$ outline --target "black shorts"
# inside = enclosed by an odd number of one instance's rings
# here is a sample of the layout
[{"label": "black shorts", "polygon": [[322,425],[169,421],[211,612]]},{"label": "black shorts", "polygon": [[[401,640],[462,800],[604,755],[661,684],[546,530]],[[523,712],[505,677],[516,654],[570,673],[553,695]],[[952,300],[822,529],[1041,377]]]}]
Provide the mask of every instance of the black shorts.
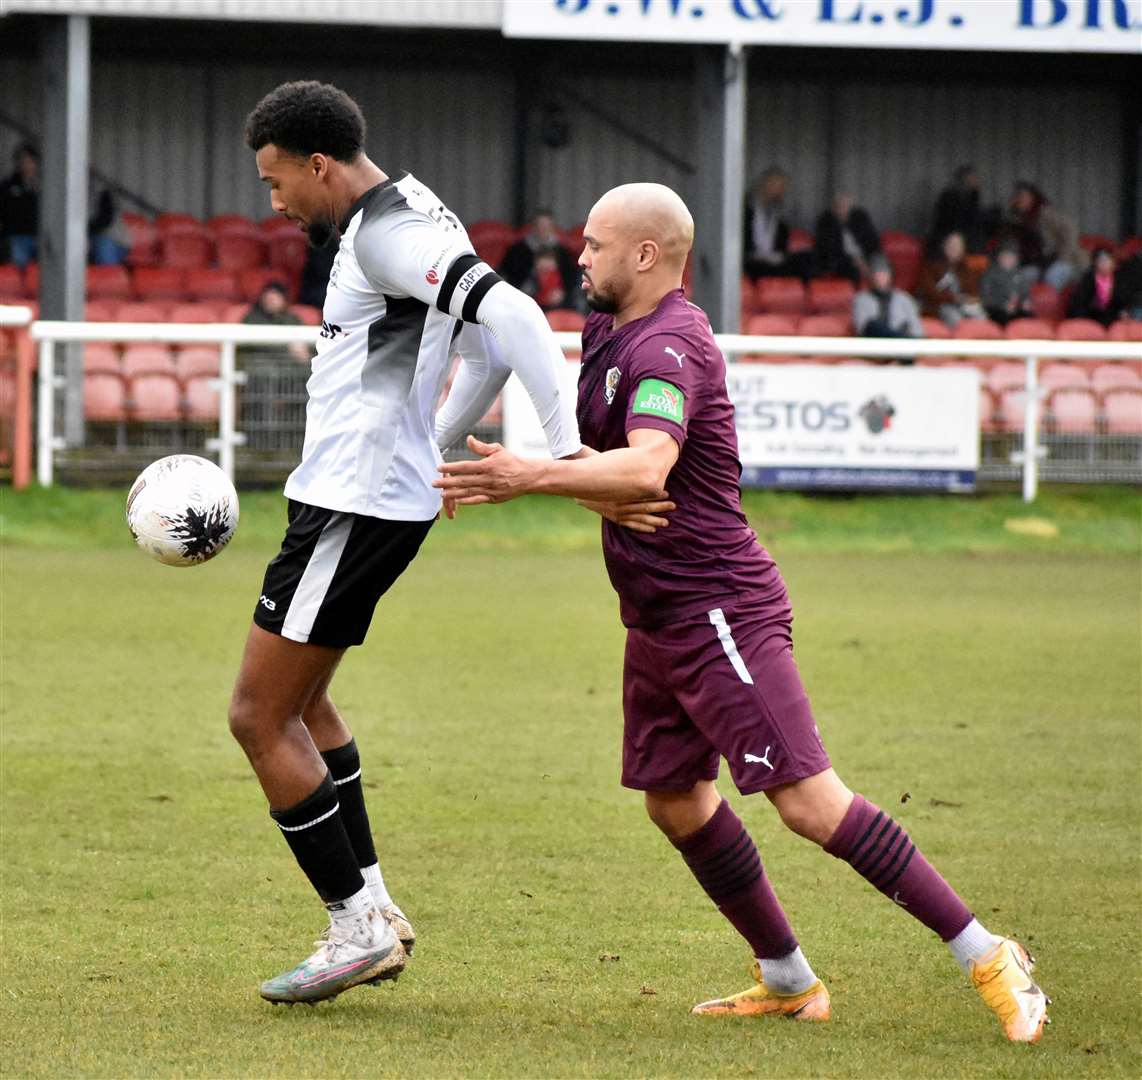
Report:
[{"label": "black shorts", "polygon": [[289,523],[280,553],[269,563],[253,621],[265,630],[302,643],[341,648],[363,643],[376,605],[414,558],[433,523],[386,520],[322,508],[290,500],[288,508]]}]

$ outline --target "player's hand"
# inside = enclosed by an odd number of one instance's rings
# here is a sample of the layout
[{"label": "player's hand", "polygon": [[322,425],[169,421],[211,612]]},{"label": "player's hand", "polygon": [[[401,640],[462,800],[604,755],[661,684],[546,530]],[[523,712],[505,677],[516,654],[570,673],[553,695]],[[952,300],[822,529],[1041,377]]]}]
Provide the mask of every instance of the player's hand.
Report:
[{"label": "player's hand", "polygon": [[676,509],[676,504],[668,498],[668,492],[662,491],[657,499],[626,503],[613,503],[588,500],[576,500],[579,505],[598,514],[611,522],[638,533],[654,533],[660,528],[669,527],[669,520],[663,515]]},{"label": "player's hand", "polygon": [[438,470],[444,475],[433,482],[433,486],[443,491],[446,501],[451,500],[453,506],[504,502],[526,493],[536,474],[536,465],[509,452],[499,443],[484,443],[470,435],[467,439],[468,449],[481,456],[476,460],[451,462],[440,465]]}]

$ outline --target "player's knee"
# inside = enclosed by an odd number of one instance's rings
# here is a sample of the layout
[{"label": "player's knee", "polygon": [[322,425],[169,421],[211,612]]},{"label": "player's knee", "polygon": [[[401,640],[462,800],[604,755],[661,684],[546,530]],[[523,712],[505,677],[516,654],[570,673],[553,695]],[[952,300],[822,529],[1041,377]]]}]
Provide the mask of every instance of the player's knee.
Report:
[{"label": "player's knee", "polygon": [[229,705],[228,716],[229,731],[234,738],[248,753],[256,749],[264,734],[265,727],[262,712],[253,696],[245,693],[236,688]]}]

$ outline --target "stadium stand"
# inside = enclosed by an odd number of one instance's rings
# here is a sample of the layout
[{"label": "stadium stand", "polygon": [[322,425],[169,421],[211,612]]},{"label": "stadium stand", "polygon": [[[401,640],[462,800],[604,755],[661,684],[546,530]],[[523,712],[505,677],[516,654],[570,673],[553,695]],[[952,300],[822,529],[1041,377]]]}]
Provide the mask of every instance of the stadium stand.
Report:
[{"label": "stadium stand", "polygon": [[131,418],[137,421],[176,421],[182,418],[182,390],[173,373],[148,372],[131,377],[129,383],[128,411]]},{"label": "stadium stand", "polygon": [[1030,305],[1036,317],[1053,323],[1065,318],[1066,306],[1064,299],[1054,287],[1045,283],[1035,283],[1029,290]]},{"label": "stadium stand", "polygon": [[168,322],[179,323],[209,324],[223,321],[221,316],[227,305],[224,301],[202,301],[179,303],[172,306],[168,316]]},{"label": "stadium stand", "polygon": [[117,312],[121,305],[113,300],[89,300],[85,303],[84,318],[91,322],[110,322],[117,321],[118,317]]},{"label": "stadium stand", "polygon": [[205,267],[209,265],[212,259],[213,243],[205,232],[174,231],[163,234],[160,243],[162,264],[168,267],[188,269]]},{"label": "stadium stand", "polygon": [[124,377],[131,379],[146,374],[164,374],[173,378],[175,369],[171,350],[166,345],[156,344],[133,344],[126,345],[123,351],[121,365],[121,371]]},{"label": "stadium stand", "polygon": [[759,278],[755,290],[758,311],[767,314],[801,315],[805,310],[805,288],[800,278],[793,277]]},{"label": "stadium stand", "polygon": [[1068,387],[1055,390],[1048,399],[1048,430],[1068,434],[1094,434],[1097,430],[1097,417],[1098,409],[1095,395],[1088,389],[1077,387]]},{"label": "stadium stand", "polygon": [[908,233],[892,230],[888,230],[881,233],[880,237],[882,250],[892,264],[896,287],[911,294],[915,289],[923,260],[924,247],[922,241]]},{"label": "stadium stand", "polygon": [[85,374],[99,373],[121,375],[120,357],[116,348],[111,343],[87,343],[84,347],[83,365]]},{"label": "stadium stand", "polygon": [[1051,363],[1044,366],[1039,373],[1039,383],[1045,390],[1052,390],[1066,388],[1088,388],[1090,384],[1087,373],[1086,368],[1080,364],[1062,363]]},{"label": "stadium stand", "polygon": [[136,322],[145,323],[166,321],[171,304],[165,302],[148,300],[130,301],[118,305],[115,310],[115,321],[124,322]]},{"label": "stadium stand", "polygon": [[266,247],[264,241],[255,233],[230,233],[217,236],[214,244],[217,264],[223,270],[238,271],[262,268],[266,263]]},{"label": "stadium stand", "polygon": [[1106,391],[1102,396],[1102,405],[1106,432],[1110,434],[1122,434],[1137,435],[1142,434],[1142,388],[1137,389],[1124,387]]},{"label": "stadium stand", "polygon": [[185,414],[188,421],[208,423],[218,422],[219,414],[219,394],[217,389],[210,385],[210,380],[206,377],[197,377],[187,380],[184,385],[185,401]]},{"label": "stadium stand", "polygon": [[120,265],[87,266],[86,273],[86,292],[89,299],[124,300],[131,298],[133,292],[131,280],[125,267]]},{"label": "stadium stand", "polygon": [[1124,364],[1112,364],[1099,365],[1091,372],[1090,381],[1092,388],[1099,394],[1114,388],[1135,388],[1142,389],[1142,376],[1135,370]]},{"label": "stadium stand", "polygon": [[1056,335],[1054,323],[1042,318],[1018,318],[1012,320],[1004,329],[1004,336],[1009,339],[1038,339],[1049,340],[1054,339]]},{"label": "stadium stand", "polygon": [[213,377],[219,375],[220,365],[219,349],[214,346],[197,345],[183,348],[175,353],[175,373],[186,387],[190,380],[202,377]]},{"label": "stadium stand", "polygon": [[965,318],[959,322],[952,333],[953,337],[957,339],[969,339],[1000,340],[1004,338],[1004,332],[998,325],[989,319]]},{"label": "stadium stand", "polygon": [[183,271],[166,266],[138,267],[133,274],[135,293],[140,300],[164,300],[177,301],[183,299],[186,291]]},{"label": "stadium stand", "polygon": [[201,301],[208,300],[232,301],[239,298],[240,292],[237,279],[234,273],[229,270],[208,268],[187,269],[185,280],[186,295],[192,299]]},{"label": "stadium stand", "polygon": [[1061,341],[1102,341],[1107,339],[1107,330],[1099,323],[1090,319],[1066,319],[1059,323],[1056,329],[1056,338]]},{"label": "stadium stand", "polygon": [[856,290],[852,282],[844,278],[818,278],[809,283],[807,300],[810,311],[817,314],[837,314],[850,315]]},{"label": "stadium stand", "polygon": [[107,372],[93,372],[85,375],[84,382],[84,411],[87,419],[94,422],[116,422],[126,419],[126,393],[124,381],[120,375]]},{"label": "stadium stand", "polygon": [[852,322],[849,314],[814,314],[802,317],[798,323],[797,334],[803,336],[840,337],[852,336]]}]

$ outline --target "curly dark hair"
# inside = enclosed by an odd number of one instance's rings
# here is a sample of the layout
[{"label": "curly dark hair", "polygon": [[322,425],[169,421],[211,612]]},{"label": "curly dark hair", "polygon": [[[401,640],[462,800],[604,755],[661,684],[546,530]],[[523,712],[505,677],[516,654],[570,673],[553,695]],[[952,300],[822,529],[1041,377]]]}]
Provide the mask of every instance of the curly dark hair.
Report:
[{"label": "curly dark hair", "polygon": [[262,98],[246,119],[245,142],[254,152],[271,143],[284,151],[303,157],[316,153],[325,154],[344,163],[351,163],[363,151],[366,129],[365,120],[358,105],[343,91],[331,85],[310,80],[284,83]]}]

